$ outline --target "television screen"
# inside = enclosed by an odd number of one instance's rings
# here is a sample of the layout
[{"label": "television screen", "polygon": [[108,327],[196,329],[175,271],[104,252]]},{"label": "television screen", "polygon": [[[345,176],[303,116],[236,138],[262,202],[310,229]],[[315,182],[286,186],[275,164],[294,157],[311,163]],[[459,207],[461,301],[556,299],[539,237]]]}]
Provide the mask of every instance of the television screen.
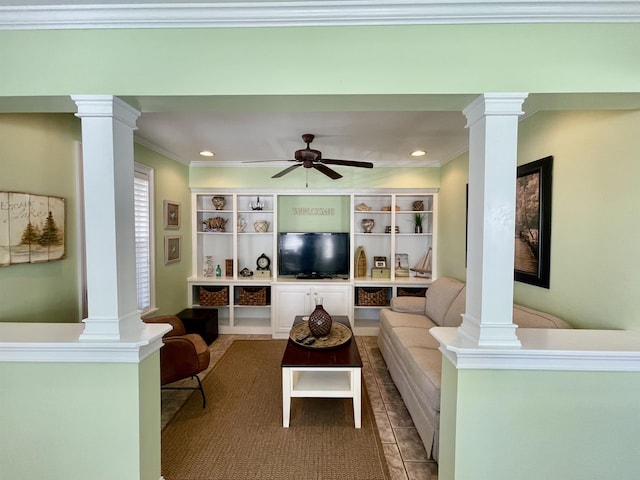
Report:
[{"label": "television screen", "polygon": [[288,233],[280,232],[278,246],[278,275],[294,275],[300,278],[326,278],[336,276],[349,276],[349,233]]}]

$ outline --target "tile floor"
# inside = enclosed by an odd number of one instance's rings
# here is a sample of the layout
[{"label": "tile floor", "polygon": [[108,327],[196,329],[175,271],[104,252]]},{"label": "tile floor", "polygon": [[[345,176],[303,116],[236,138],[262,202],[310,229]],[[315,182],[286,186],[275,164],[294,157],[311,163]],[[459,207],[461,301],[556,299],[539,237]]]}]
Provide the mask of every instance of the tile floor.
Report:
[{"label": "tile floor", "polygon": [[[363,378],[368,392],[386,457],[392,480],[438,480],[437,465],[434,461],[429,460],[408,412],[388,372],[384,361],[377,346],[376,337],[370,336],[365,337],[359,336],[356,340],[363,362]],[[162,390],[162,429],[165,426],[192,392],[190,391]],[[210,345],[211,357],[210,369],[216,364],[235,339],[271,339],[271,335],[221,335]]]}]

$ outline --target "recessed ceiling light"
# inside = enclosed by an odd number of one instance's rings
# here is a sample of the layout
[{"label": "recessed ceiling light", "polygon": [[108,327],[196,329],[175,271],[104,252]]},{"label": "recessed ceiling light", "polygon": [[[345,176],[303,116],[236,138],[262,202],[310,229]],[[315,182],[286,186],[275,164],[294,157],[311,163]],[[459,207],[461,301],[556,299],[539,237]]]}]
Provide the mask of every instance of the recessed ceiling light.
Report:
[{"label": "recessed ceiling light", "polygon": [[199,154],[204,157],[213,157],[216,155],[213,152],[206,150],[202,151]]},{"label": "recessed ceiling light", "polygon": [[422,150],[418,150],[411,152],[411,156],[416,157],[420,157],[426,155],[426,152]]}]

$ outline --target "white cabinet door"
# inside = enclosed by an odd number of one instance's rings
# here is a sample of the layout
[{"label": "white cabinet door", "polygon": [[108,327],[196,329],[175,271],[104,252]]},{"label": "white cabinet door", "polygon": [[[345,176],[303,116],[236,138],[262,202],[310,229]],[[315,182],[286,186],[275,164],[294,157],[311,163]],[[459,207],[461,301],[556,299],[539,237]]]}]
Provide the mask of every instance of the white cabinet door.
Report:
[{"label": "white cabinet door", "polygon": [[315,300],[318,296],[323,298],[323,308],[331,315],[347,315],[351,321],[351,289],[349,285],[313,284],[306,283],[302,285],[289,284],[285,285],[277,285],[273,287],[275,301],[273,307],[273,316],[272,321],[274,338],[287,338],[296,315],[309,315],[315,307]]},{"label": "white cabinet door", "polygon": [[312,292],[311,312],[315,307],[315,299],[318,297],[322,297],[323,301],[323,308],[331,315],[342,315],[349,316],[351,323],[351,309],[352,307],[350,297],[351,289],[349,285],[340,286],[332,285],[318,285],[313,287]]},{"label": "white cabinet door", "polygon": [[310,310],[311,302],[311,288],[307,285],[275,285],[272,289],[273,299],[272,312],[273,338],[287,338],[296,315],[308,315]]}]

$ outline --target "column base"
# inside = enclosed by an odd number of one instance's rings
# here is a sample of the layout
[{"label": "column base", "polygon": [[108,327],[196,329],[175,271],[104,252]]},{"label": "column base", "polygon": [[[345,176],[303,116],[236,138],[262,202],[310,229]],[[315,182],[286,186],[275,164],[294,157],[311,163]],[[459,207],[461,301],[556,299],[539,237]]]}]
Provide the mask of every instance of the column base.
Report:
[{"label": "column base", "polygon": [[481,322],[477,319],[465,313],[462,315],[463,319],[461,326],[458,329],[458,335],[464,339],[478,346],[505,347],[517,348],[522,346],[515,332],[518,325],[511,323],[488,323],[485,319]]}]

